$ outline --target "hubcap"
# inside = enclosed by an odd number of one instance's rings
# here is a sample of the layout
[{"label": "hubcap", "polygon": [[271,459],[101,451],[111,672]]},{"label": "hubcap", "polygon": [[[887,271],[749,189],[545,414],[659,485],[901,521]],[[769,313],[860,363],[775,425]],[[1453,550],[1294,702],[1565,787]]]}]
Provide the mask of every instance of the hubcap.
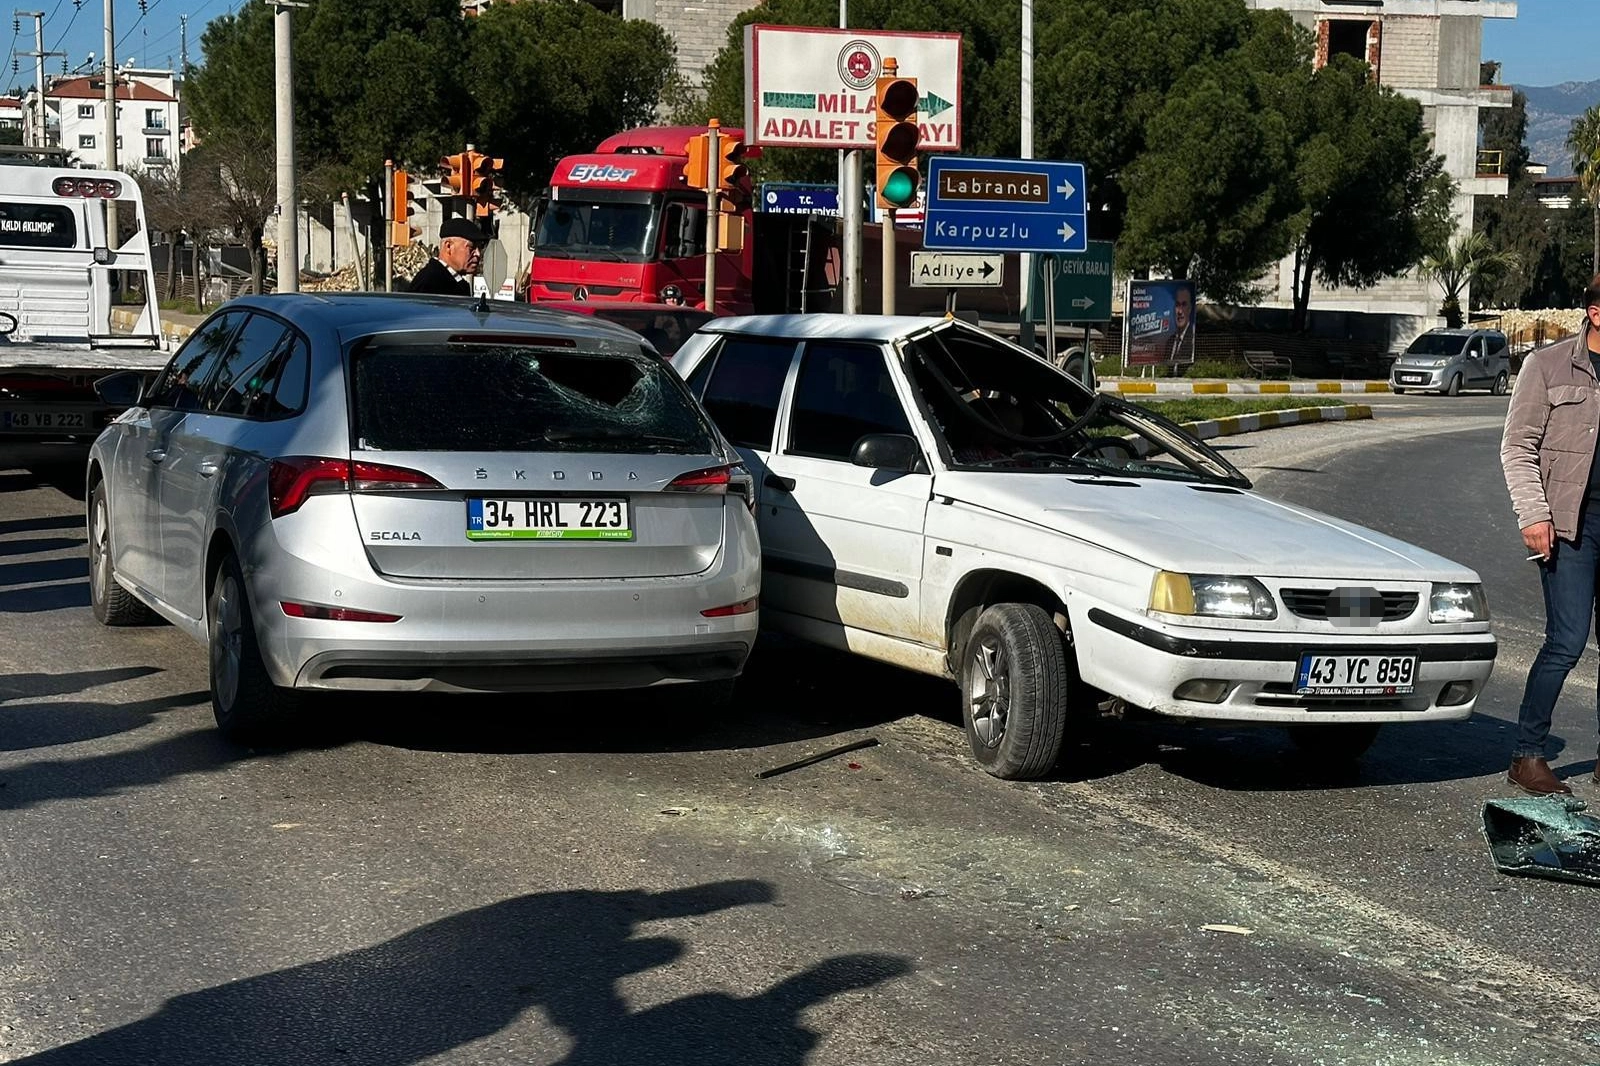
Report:
[{"label": "hubcap", "polygon": [[108,535],[106,517],[106,505],[102,499],[97,501],[92,510],[89,544],[91,557],[90,578],[92,597],[96,603],[103,602],[107,590],[109,555]]},{"label": "hubcap", "polygon": [[973,648],[973,664],[968,687],[968,700],[974,734],[985,747],[996,749],[1004,739],[1009,711],[1010,693],[1009,658],[1002,644],[996,640],[979,641]]},{"label": "hubcap", "polygon": [[240,672],[243,619],[240,588],[231,576],[226,575],[221,578],[215,614],[212,620],[211,662],[213,681],[219,705],[230,709],[237,697]]}]

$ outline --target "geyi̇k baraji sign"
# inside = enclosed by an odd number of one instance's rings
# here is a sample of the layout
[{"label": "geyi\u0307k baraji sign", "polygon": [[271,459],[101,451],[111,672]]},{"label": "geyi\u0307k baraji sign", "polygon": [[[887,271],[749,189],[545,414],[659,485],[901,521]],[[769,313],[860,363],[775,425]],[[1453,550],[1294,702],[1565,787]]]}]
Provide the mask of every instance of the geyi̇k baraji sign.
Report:
[{"label": "geyi\u0307k baraji sign", "polygon": [[753,145],[839,149],[875,147],[876,85],[885,57],[895,58],[900,76],[918,79],[921,151],[957,151],[960,147],[961,38],[959,34],[871,31],[752,24],[745,27],[746,142]]}]

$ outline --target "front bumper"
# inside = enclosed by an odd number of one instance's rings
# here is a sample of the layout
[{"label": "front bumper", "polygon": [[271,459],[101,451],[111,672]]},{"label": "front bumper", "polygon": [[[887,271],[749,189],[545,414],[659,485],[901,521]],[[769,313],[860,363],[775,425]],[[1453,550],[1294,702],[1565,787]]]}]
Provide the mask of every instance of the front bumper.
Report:
[{"label": "front bumper", "polygon": [[1393,388],[1424,390],[1439,390],[1445,388],[1444,376],[1445,368],[1433,368],[1395,365],[1391,370],[1389,384]]},{"label": "front bumper", "polygon": [[[1438,721],[1467,719],[1492,671],[1498,644],[1490,633],[1478,633],[1424,638],[1413,635],[1321,635],[1260,633],[1241,640],[1224,631],[1175,628],[1134,621],[1096,607],[1087,613],[1090,625],[1076,634],[1082,645],[1080,665],[1085,681],[1131,704],[1160,714],[1197,719],[1274,723]],[[1293,686],[1301,654],[1310,652],[1392,654],[1415,651],[1419,660],[1414,692],[1405,695],[1346,697],[1296,695]],[[1177,697],[1177,689],[1190,680],[1219,680],[1227,683],[1226,693],[1218,703]],[[1464,697],[1442,706],[1439,700],[1452,681],[1470,686]]]}]

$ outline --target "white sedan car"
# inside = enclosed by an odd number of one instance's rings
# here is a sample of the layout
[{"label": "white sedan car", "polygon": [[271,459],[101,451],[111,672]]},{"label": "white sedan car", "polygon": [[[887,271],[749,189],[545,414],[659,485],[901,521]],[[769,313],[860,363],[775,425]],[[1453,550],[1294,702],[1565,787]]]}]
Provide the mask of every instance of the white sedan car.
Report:
[{"label": "white sedan car", "polygon": [[1044,776],[1056,762],[1069,721],[1112,704],[1190,719],[1284,724],[1298,743],[1319,756],[1352,759],[1366,751],[1383,723],[1466,719],[1491,672],[1497,650],[1478,574],[1448,559],[1366,528],[1257,494],[1227,460],[1165,419],[1084,386],[1022,348],[953,319],[815,315],[724,318],[705,324],[672,361],[755,474],[763,565],[763,626],[960,683],[971,751],[987,771],[1007,779]]}]

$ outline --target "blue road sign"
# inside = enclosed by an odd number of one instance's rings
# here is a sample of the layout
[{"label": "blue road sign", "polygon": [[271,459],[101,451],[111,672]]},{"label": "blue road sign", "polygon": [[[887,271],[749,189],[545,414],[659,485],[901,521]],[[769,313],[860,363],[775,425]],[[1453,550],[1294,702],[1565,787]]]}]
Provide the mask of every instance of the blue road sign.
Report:
[{"label": "blue road sign", "polygon": [[837,188],[832,184],[764,183],[759,187],[758,210],[770,213],[813,214],[836,216],[840,215]]},{"label": "blue road sign", "polygon": [[1084,253],[1088,249],[1085,169],[1079,162],[956,157],[940,155],[930,157],[923,244],[927,249],[1073,253]]}]

